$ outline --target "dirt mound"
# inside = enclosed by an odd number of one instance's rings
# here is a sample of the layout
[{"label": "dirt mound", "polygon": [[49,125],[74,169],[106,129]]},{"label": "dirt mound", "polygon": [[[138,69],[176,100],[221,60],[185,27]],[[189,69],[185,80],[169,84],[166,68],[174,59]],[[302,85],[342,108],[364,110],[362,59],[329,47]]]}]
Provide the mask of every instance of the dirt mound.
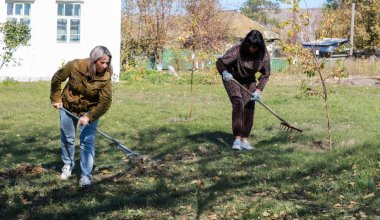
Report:
[{"label": "dirt mound", "polygon": [[41,174],[46,172],[47,170],[44,168],[40,166],[32,165],[27,163],[23,163],[21,164],[16,164],[18,165],[14,168],[11,168],[6,170],[0,171],[0,179],[11,179],[20,178],[26,175],[41,175]]},{"label": "dirt mound", "polygon": [[332,78],[326,79],[326,83],[333,84],[351,85],[360,86],[380,86],[380,76],[367,77],[355,76],[356,77],[340,78]]}]

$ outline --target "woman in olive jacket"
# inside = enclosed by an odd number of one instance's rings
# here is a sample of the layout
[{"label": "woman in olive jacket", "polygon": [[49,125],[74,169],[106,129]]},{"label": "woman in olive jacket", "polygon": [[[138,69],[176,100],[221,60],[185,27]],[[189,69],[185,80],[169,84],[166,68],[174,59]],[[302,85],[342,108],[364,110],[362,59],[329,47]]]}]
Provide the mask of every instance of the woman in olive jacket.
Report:
[{"label": "woman in olive jacket", "polygon": [[[93,167],[95,154],[94,145],[96,129],[98,124],[98,119],[110,108],[112,100],[112,68],[111,63],[112,55],[106,47],[102,46],[97,46],[91,52],[89,58],[83,59],[76,59],[68,62],[53,75],[51,82],[51,92],[50,97],[52,105],[56,108],[60,109],[60,121],[62,160],[64,164],[61,175],[61,180],[65,180],[70,177],[75,165],[74,158],[76,129],[78,123],[79,125],[80,149],[80,157],[81,177],[79,183],[81,187],[91,185],[91,172]],[[64,108],[77,116],[79,120],[67,113],[61,108]],[[67,79],[69,79],[62,92],[61,84]]]},{"label": "woman in olive jacket", "polygon": [[[231,48],[221,57],[217,60],[216,65],[218,71],[222,76],[224,85],[232,105],[232,129],[235,139],[232,145],[232,149],[239,150],[251,150],[253,147],[248,140],[253,124],[254,117],[255,101],[260,100],[260,95],[264,88],[269,78],[271,72],[270,67],[270,58],[266,48],[262,34],[257,30],[251,30],[242,41]],[[234,79],[237,81],[253,93],[249,94],[239,87],[233,80]],[[256,75],[257,72],[261,73],[257,83]]]}]

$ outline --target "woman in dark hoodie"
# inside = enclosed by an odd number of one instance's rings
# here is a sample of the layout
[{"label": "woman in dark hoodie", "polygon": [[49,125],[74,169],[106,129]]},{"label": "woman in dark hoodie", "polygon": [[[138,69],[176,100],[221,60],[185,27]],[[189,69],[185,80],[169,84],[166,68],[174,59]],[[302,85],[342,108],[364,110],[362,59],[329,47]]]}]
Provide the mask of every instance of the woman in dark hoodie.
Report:
[{"label": "woman in dark hoodie", "polygon": [[[232,145],[232,149],[239,150],[252,150],[253,148],[248,139],[252,129],[254,117],[255,101],[260,100],[260,96],[269,78],[271,72],[270,67],[270,57],[265,44],[262,34],[257,30],[251,30],[242,41],[231,48],[221,57],[217,60],[216,65],[218,72],[222,75],[223,83],[232,105],[232,129],[235,140]],[[239,87],[233,80],[234,79],[237,81],[253,93],[249,94]],[[257,71],[261,73],[257,82],[256,75]]]}]

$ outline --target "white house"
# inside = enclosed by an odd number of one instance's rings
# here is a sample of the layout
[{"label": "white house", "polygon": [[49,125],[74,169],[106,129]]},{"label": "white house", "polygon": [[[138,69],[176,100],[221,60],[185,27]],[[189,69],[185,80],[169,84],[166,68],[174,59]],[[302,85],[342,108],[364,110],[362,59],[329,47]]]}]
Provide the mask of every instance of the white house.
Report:
[{"label": "white house", "polygon": [[[121,2],[117,0],[0,0],[0,24],[9,21],[27,23],[31,29],[31,35],[30,46],[21,46],[13,56],[18,62],[11,62],[0,70],[0,81],[9,78],[20,81],[50,80],[53,75],[62,64],[73,59],[80,58],[88,58],[90,52],[95,46],[100,45],[106,46],[110,51],[113,56],[112,61],[115,76],[118,78],[120,70],[121,8]],[[0,50],[2,47],[0,38]]]}]

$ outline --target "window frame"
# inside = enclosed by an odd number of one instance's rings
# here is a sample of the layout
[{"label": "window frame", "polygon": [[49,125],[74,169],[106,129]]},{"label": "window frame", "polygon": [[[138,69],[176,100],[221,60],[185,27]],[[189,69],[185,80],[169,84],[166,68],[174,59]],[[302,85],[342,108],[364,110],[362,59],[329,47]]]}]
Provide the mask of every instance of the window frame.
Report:
[{"label": "window frame", "polygon": [[[6,15],[6,21],[8,21],[14,23],[21,23],[26,24],[29,28],[31,24],[32,4],[33,2],[34,4],[34,1],[28,0],[16,0],[12,1],[8,0],[6,3],[7,10]],[[16,7],[21,5],[21,8]],[[20,9],[19,13],[17,13],[19,8]],[[10,10],[10,6],[12,6],[11,8]],[[28,10],[25,9],[27,8]]]},{"label": "window frame", "polygon": [[[81,39],[81,18],[83,1],[77,1],[79,0],[73,1],[69,0],[61,1],[56,1],[56,10],[57,22],[56,31],[57,29],[56,39],[57,43],[80,43]],[[67,10],[68,6],[72,6],[71,10]]]}]

